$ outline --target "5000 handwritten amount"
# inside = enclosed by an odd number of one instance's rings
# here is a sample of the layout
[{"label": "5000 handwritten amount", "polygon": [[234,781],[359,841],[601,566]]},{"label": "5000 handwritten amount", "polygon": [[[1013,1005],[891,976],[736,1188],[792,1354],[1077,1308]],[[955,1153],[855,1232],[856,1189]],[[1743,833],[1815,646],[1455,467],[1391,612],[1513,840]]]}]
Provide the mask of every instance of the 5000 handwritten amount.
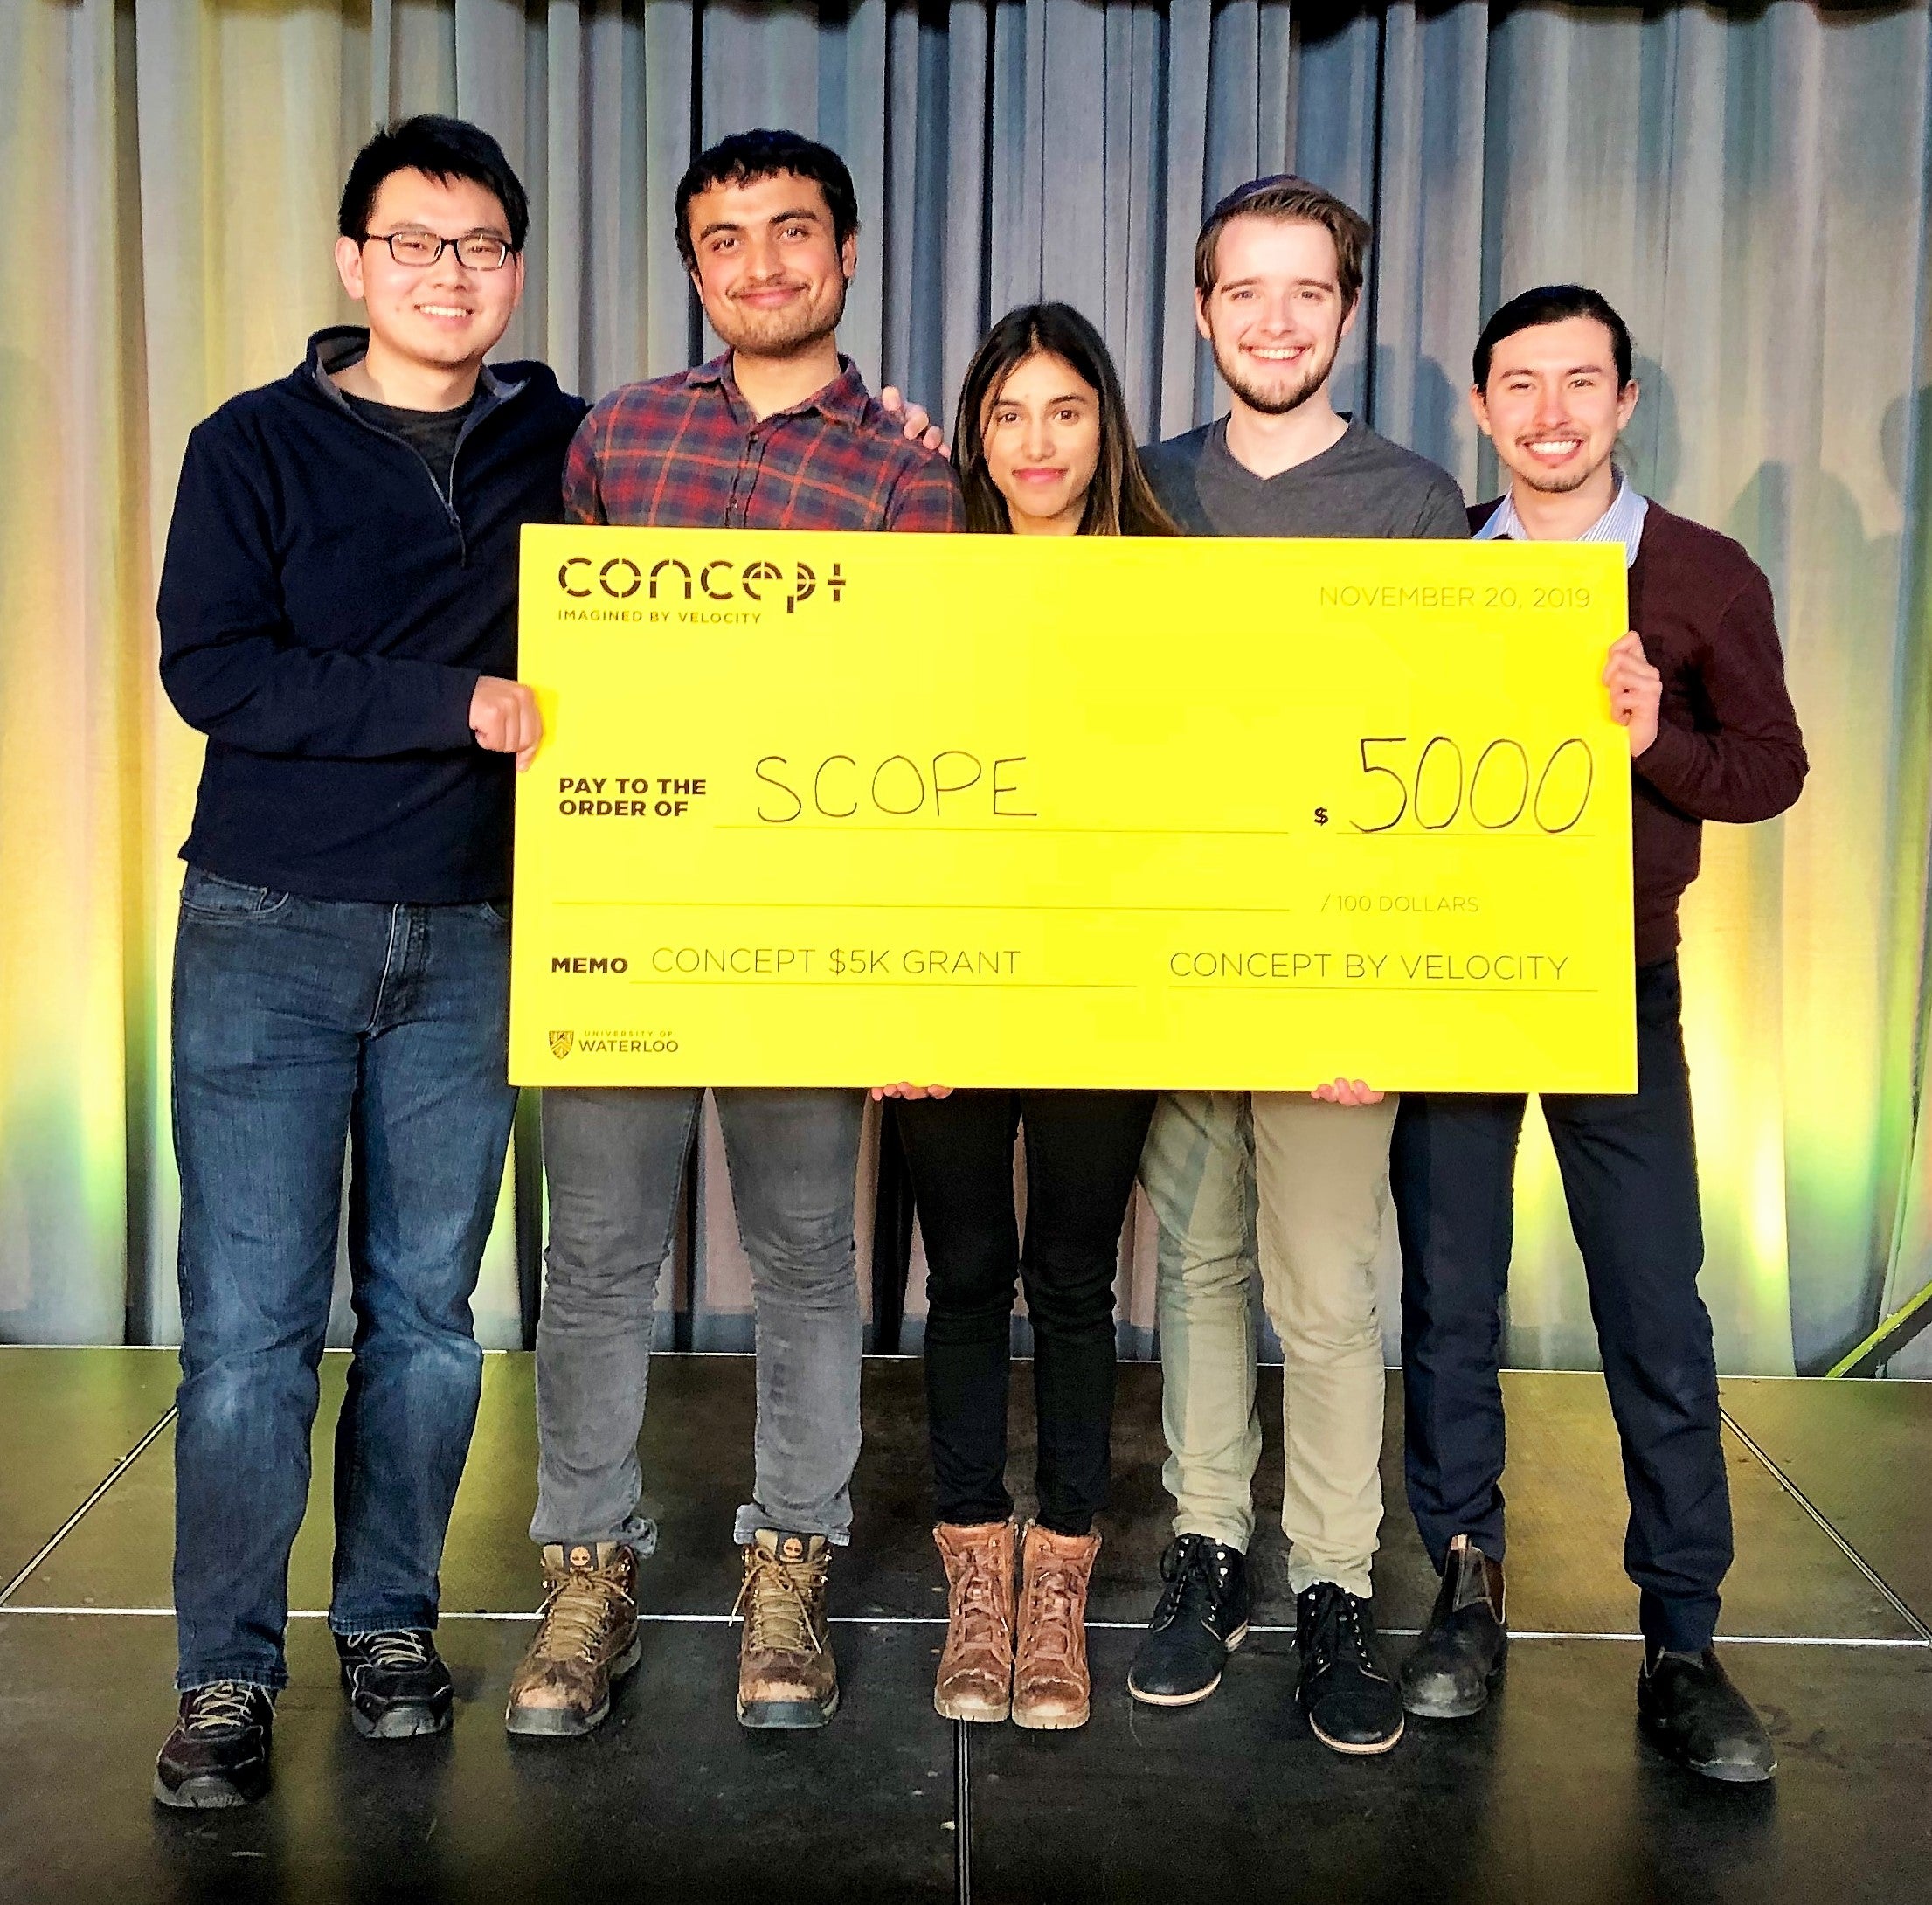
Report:
[{"label": "5000 handwritten amount", "polygon": [[1595,763],[1586,742],[1575,736],[1558,742],[1537,768],[1526,745],[1507,738],[1491,739],[1478,753],[1473,769],[1466,769],[1464,747],[1451,737],[1436,734],[1422,744],[1419,752],[1409,758],[1370,753],[1409,745],[1408,736],[1362,738],[1359,743],[1362,775],[1375,784],[1376,801],[1351,819],[1357,832],[1389,832],[1409,816],[1421,831],[1444,831],[1464,813],[1484,831],[1498,832],[1527,824],[1548,835],[1562,835],[1575,828],[1588,809],[1594,785]]}]

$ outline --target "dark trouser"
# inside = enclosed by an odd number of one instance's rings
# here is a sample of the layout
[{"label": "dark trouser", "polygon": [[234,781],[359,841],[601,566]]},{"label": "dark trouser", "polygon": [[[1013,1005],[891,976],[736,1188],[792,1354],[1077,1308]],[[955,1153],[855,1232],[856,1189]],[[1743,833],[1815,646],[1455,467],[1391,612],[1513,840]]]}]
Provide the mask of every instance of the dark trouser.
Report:
[{"label": "dark trouser", "polygon": [[[1016,1274],[1023,1282],[1035,1340],[1039,1521],[1054,1533],[1084,1536],[1106,1498],[1115,1378],[1114,1285],[1121,1226],[1153,1105],[1153,1093],[1089,1091],[960,1091],[942,1100],[915,1101],[897,1108],[929,1267],[925,1354],[930,1428],[939,1521],[967,1525],[1006,1520],[1014,1510],[1005,1479],[1011,1317]],[[1026,1130],[1027,1209],[1025,1250],[1021,1247],[1013,1196],[1014,1142],[1022,1120]]]},{"label": "dark trouser", "polygon": [[[1638,1090],[1635,1097],[1546,1095],[1541,1100],[1584,1264],[1611,1408],[1620,1433],[1630,1507],[1624,1565],[1641,1594],[1641,1631],[1656,1645],[1699,1651],[1712,1640],[1733,1546],[1711,1323],[1696,1285],[1703,1251],[1688,1080],[1680,1031],[1681,992],[1674,959],[1640,968],[1637,977]],[[1500,1382],[1501,1313],[1512,1249],[1513,1167],[1526,1100],[1519,1096],[1404,1094],[1396,1123],[1390,1166],[1403,1255],[1403,1349],[1408,1496],[1430,1555],[1439,1569],[1451,1537],[1465,1533],[1493,1558],[1503,1558],[1505,1426]]]},{"label": "dark trouser", "polygon": [[190,869],[184,887],[173,982],[173,1108],[182,1195],[179,1266],[184,1336],[176,1448],[178,1686],[184,1690],[226,1678],[282,1687],[288,1557],[308,1501],[310,1438],[335,1271],[345,1146],[352,1150],[348,1237],[357,1322],[349,1388],[336,1435],[333,1626],[337,1632],[435,1625],[440,1556],[475,1418],[482,1366],[468,1306],[500,1187],[516,1093],[507,1082],[508,918],[490,905],[393,905],[313,900],[235,884]]}]

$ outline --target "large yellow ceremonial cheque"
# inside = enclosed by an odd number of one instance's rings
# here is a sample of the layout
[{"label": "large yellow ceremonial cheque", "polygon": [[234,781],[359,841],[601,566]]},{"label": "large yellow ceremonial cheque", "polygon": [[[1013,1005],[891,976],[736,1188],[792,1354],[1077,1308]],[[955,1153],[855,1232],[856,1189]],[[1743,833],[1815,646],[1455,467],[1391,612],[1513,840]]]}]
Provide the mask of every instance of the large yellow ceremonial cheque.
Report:
[{"label": "large yellow ceremonial cheque", "polygon": [[1600,681],[1608,648],[1627,627],[1620,545],[957,537],[541,527],[523,532],[520,671],[538,694],[547,733],[518,790],[510,1075],[521,1084],[868,1084],[902,1079],[964,1085],[1297,1089],[1342,1075],[1391,1090],[1628,1091],[1635,1089],[1629,747]]}]

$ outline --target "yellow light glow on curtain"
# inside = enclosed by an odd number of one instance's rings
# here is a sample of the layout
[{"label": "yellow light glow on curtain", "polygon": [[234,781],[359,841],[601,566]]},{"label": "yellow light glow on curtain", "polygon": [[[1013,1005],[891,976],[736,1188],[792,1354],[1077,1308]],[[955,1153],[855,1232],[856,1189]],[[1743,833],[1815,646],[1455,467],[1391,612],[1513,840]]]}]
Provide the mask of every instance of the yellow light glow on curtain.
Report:
[{"label": "yellow light glow on curtain", "polygon": [[[1928,763],[1932,703],[1925,596],[1927,215],[1928,0],[1846,12],[1788,0],[1762,7],[1292,9],[1272,0],[1164,9],[1147,0],[950,10],[943,30],[909,2],[634,8],[484,0],[14,0],[0,9],[0,1340],[168,1340],[176,1327],[164,1014],[178,863],[201,753],[155,681],[154,569],[186,433],[232,392],[287,371],[312,329],[348,316],[329,260],[343,172],[377,119],[459,109],[495,131],[531,188],[535,221],[525,309],[505,350],[546,357],[585,394],[688,362],[690,308],[670,238],[670,191],[696,146],[746,124],[793,122],[853,159],[865,223],[846,336],[869,378],[906,381],[943,412],[987,312],[1040,294],[1067,297],[1104,323],[1144,428],[1170,433],[1215,406],[1188,313],[1195,210],[1255,171],[1301,169],[1380,213],[1376,297],[1341,358],[1340,398],[1489,495],[1461,391],[1484,312],[1528,283],[1585,279],[1631,318],[1644,387],[1626,461],[1646,494],[1742,539],[1771,576],[1814,773],[1797,810],[1769,827],[1707,829],[1705,872],[1685,910],[1686,1031],[1699,1117],[1710,1304],[1727,1368],[1822,1368],[1932,1275],[1932,1148],[1922,1114]],[[1525,1361],[1593,1361],[1588,1306],[1548,1143],[1534,1114],[1525,1130],[1511,1351]],[[478,1304],[486,1340],[517,1340],[520,1307],[508,1189]],[[1128,1310],[1149,1315],[1140,1258]]]}]

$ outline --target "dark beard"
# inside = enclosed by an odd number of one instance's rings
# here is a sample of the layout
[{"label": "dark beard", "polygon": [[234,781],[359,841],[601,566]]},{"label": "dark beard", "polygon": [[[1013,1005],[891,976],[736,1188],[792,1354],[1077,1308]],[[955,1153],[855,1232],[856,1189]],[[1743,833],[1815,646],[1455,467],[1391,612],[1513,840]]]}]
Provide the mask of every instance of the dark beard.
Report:
[{"label": "dark beard", "polygon": [[1255,384],[1225,359],[1217,346],[1213,352],[1216,367],[1228,387],[1249,407],[1262,414],[1275,416],[1289,414],[1301,406],[1326,384],[1333,365],[1339,344],[1285,390],[1269,391]]},{"label": "dark beard", "polygon": [[725,301],[734,329],[730,335],[712,321],[722,340],[734,350],[744,350],[756,357],[782,358],[806,353],[834,333],[842,319],[849,283],[841,284],[836,303],[829,314],[822,317],[806,313],[776,318],[740,311],[730,299]]}]

